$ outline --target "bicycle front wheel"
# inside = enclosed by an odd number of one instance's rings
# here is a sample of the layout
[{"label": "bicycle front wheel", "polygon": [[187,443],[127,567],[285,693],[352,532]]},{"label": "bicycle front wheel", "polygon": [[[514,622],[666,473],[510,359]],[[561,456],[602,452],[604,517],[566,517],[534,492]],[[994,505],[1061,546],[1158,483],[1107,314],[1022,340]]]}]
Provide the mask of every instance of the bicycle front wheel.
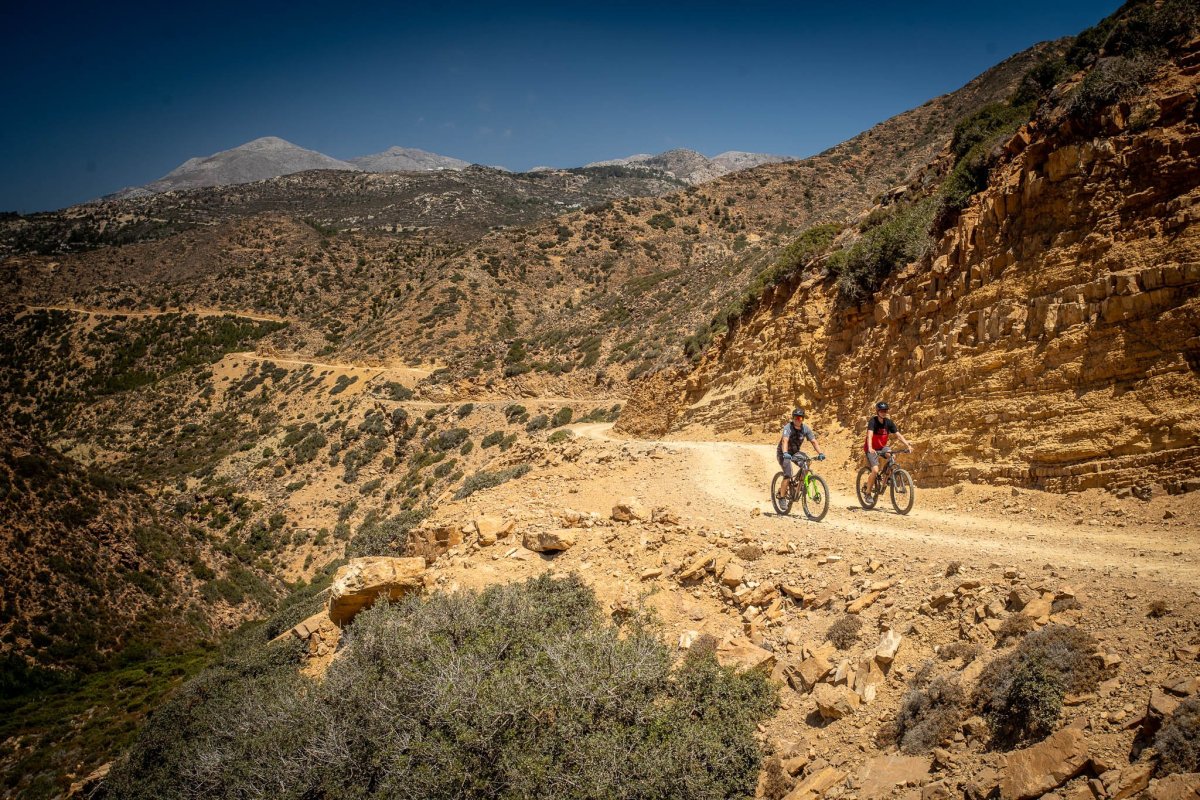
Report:
[{"label": "bicycle front wheel", "polygon": [[890,483],[890,498],[893,506],[898,514],[905,515],[912,509],[915,499],[915,487],[910,475],[903,469],[897,468],[893,473]]},{"label": "bicycle front wheel", "polygon": [[877,496],[873,491],[871,471],[869,465],[861,469],[858,474],[856,480],[856,492],[860,505],[865,509],[870,509],[874,507],[877,501]]},{"label": "bicycle front wheel", "polygon": [[828,487],[824,479],[814,474],[811,474],[804,489],[802,499],[803,510],[808,518],[813,521],[821,521],[826,515],[829,509],[829,494]]},{"label": "bicycle front wheel", "polygon": [[[786,478],[781,471],[775,475],[771,485],[771,498],[773,506],[776,512],[781,515],[789,515],[792,505],[792,501],[790,487]],[[780,489],[783,489],[783,497],[780,496]]]}]

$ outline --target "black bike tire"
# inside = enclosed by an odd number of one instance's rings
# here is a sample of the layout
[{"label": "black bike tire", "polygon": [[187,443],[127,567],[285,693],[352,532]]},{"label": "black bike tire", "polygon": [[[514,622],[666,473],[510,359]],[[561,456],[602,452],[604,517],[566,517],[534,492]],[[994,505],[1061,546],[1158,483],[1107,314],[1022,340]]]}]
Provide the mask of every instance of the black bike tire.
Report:
[{"label": "black bike tire", "polygon": [[824,479],[814,474],[810,474],[810,480],[820,485],[819,493],[823,502],[819,514],[813,514],[810,510],[810,499],[808,487],[802,488],[802,505],[805,515],[811,520],[815,522],[819,522],[825,517],[828,512],[830,504],[828,485]]},{"label": "black bike tire", "polygon": [[877,496],[870,492],[868,486],[868,492],[864,496],[863,487],[863,478],[870,473],[870,466],[865,466],[859,472],[856,478],[855,487],[856,492],[860,505],[865,509],[873,509],[877,502]]},{"label": "black bike tire", "polygon": [[789,495],[782,498],[778,496],[779,483],[787,479],[783,472],[778,472],[772,481],[770,491],[772,504],[776,513],[785,516],[789,514],[792,506],[792,502]]},{"label": "black bike tire", "polygon": [[[890,482],[890,496],[892,504],[896,512],[901,515],[907,515],[911,510],[915,501],[915,486],[909,473],[900,467],[893,471]],[[902,508],[897,499],[897,485],[902,482],[907,486],[904,494],[907,499],[907,504]]]}]

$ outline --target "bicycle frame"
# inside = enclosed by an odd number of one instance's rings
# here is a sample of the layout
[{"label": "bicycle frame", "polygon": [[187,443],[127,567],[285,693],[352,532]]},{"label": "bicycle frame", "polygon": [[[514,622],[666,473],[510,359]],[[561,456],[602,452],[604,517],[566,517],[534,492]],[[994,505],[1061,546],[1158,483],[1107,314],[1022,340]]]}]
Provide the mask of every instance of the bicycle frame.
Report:
[{"label": "bicycle frame", "polygon": [[812,489],[813,484],[812,477],[812,473],[807,460],[801,465],[797,464],[798,474],[790,479],[793,486],[797,487],[802,477],[803,481],[803,491],[811,499],[817,499]]}]

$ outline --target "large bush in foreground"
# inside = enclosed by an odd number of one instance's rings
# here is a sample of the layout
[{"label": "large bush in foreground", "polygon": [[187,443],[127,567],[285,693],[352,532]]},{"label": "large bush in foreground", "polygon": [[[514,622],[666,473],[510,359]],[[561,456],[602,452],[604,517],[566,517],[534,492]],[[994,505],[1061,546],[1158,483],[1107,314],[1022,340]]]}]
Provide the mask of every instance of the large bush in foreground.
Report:
[{"label": "large bush in foreground", "polygon": [[153,720],[110,781],[111,795],[124,798],[205,797],[351,798],[416,797],[752,797],[762,755],[754,734],[756,724],[774,710],[776,698],[764,675],[719,668],[710,651],[697,651],[675,666],[671,651],[643,627],[634,624],[621,632],[604,622],[593,594],[578,578],[541,578],[521,584],[381,606],[361,614],[347,633],[347,646],[322,685],[298,677],[289,654],[274,649],[228,663],[193,682]]}]

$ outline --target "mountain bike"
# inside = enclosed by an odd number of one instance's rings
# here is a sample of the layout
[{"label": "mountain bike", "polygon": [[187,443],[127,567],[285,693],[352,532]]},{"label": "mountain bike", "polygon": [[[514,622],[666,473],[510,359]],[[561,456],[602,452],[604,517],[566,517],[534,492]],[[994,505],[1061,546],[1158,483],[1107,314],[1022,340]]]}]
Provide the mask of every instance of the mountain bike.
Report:
[{"label": "mountain bike", "polygon": [[915,498],[915,486],[909,473],[896,465],[896,452],[907,453],[911,450],[895,451],[889,447],[885,447],[876,452],[886,457],[886,463],[872,482],[870,465],[864,466],[858,473],[856,480],[856,493],[861,506],[865,509],[874,508],[880,495],[887,489],[893,506],[897,514],[906,515],[913,506]]},{"label": "mountain bike", "polygon": [[[794,456],[787,456],[797,467],[795,475],[789,480],[781,470],[775,475],[771,485],[771,496],[774,509],[779,515],[788,515],[796,502],[800,501],[805,514],[811,521],[821,521],[825,516],[829,507],[829,490],[825,480],[811,471],[809,457],[799,452]],[[780,488],[783,483],[787,484],[786,491],[780,497]]]}]

